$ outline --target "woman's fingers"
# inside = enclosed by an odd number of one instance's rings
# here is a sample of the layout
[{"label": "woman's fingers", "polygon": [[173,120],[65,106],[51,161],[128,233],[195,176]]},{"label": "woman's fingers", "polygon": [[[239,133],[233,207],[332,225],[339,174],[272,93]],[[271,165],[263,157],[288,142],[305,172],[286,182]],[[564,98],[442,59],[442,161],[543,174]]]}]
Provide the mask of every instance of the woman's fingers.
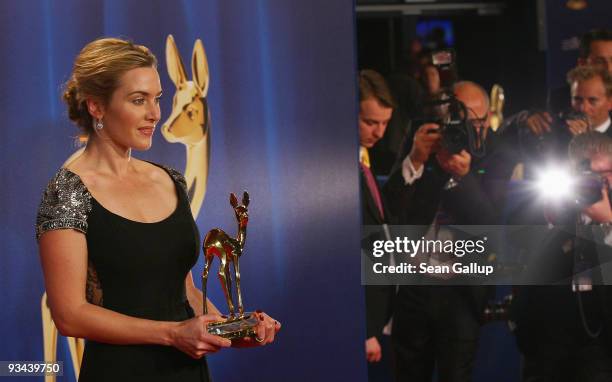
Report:
[{"label": "woman's fingers", "polygon": [[206,331],[205,331],[203,332],[202,332],[199,338],[200,342],[217,348],[230,347],[231,345],[231,340],[215,335],[211,334]]},{"label": "woman's fingers", "polygon": [[256,315],[259,321],[256,331],[257,335],[256,341],[261,343],[263,345],[273,342],[275,338],[275,334],[280,330],[281,324],[266,314],[262,312],[256,312]]},{"label": "woman's fingers", "polygon": [[208,323],[213,322],[223,321],[224,320],[223,317],[217,314],[209,314],[205,315],[202,315],[197,317],[204,323]]}]

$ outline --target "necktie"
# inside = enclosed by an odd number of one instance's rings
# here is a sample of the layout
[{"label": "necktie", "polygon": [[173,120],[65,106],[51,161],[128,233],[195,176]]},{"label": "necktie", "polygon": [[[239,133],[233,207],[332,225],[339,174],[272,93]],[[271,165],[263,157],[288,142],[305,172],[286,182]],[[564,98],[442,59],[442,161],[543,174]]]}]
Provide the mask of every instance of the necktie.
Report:
[{"label": "necktie", "polygon": [[362,169],[363,173],[365,177],[367,186],[373,198],[379,212],[381,219],[385,220],[384,219],[384,212],[382,204],[382,200],[378,189],[376,181],[370,168],[370,164],[369,157],[366,147],[360,147],[360,165]]}]

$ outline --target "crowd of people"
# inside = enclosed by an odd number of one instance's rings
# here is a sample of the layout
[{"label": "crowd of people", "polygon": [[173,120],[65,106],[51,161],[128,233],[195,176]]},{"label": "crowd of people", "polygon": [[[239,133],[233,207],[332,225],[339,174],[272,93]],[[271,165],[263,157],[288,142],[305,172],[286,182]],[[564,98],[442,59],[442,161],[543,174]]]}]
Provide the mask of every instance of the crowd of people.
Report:
[{"label": "crowd of people", "polygon": [[[418,56],[419,70],[386,78],[371,69],[359,72],[359,116],[361,193],[363,225],[395,225],[424,227],[422,235],[440,235],[444,228],[453,225],[537,224],[557,228],[538,239],[544,249],[529,266],[526,273],[546,268],[551,278],[513,287],[513,300],[507,318],[523,358],[521,374],[523,381],[612,381],[612,293],[607,286],[605,267],[612,248],[606,244],[612,212],[608,193],[612,179],[612,130],[610,126],[612,106],[612,30],[596,29],[583,35],[576,65],[567,75],[567,88],[550,90],[547,111],[529,110],[507,117],[499,129],[491,129],[491,102],[487,91],[479,83],[454,78],[449,83],[447,74],[425,54]],[[439,381],[471,381],[480,332],[485,320],[485,308],[495,295],[495,286],[455,282],[438,285],[366,285],[367,329],[365,344],[366,358],[372,365],[384,360],[397,381],[431,381],[435,374]],[[524,168],[523,179],[536,178],[536,170],[545,160],[567,166],[574,174],[589,173],[597,183],[596,197],[587,201],[535,205],[535,200],[511,200],[510,183],[519,163]],[[467,131],[466,145],[455,145],[448,125],[454,104],[462,106],[456,112]],[[503,207],[514,204],[513,212]]]}]

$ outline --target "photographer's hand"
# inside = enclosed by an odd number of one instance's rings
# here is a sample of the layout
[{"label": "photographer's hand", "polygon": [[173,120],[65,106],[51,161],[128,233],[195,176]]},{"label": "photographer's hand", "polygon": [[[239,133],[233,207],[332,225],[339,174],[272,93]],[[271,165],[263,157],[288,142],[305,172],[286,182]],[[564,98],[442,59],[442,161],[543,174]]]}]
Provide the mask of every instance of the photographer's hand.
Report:
[{"label": "photographer's hand", "polygon": [[436,156],[438,162],[444,171],[450,174],[456,178],[460,178],[468,174],[470,169],[471,159],[471,155],[467,151],[463,150],[460,153],[451,155],[447,150],[440,150]]},{"label": "photographer's hand", "polygon": [[365,343],[366,353],[366,358],[368,362],[372,363],[379,362],[382,357],[382,349],[379,342],[375,336],[367,339]]},{"label": "photographer's hand", "polygon": [[526,124],[529,129],[534,135],[539,136],[543,135],[543,134],[551,131],[551,125],[553,120],[549,113],[545,112],[540,112],[531,115],[526,119]]},{"label": "photographer's hand", "polygon": [[583,210],[583,213],[590,217],[594,221],[598,223],[608,223],[612,222],[612,210],[611,208],[606,185],[606,186],[602,188],[602,199],[599,201],[588,207]]},{"label": "photographer's hand", "polygon": [[589,129],[589,125],[587,121],[582,119],[578,119],[574,120],[567,120],[566,122],[569,130],[572,135],[573,136],[574,136],[587,132]]},{"label": "photographer's hand", "polygon": [[415,170],[419,170],[428,159],[430,155],[436,148],[441,138],[441,134],[437,130],[439,129],[439,125],[432,123],[426,123],[419,127],[414,137],[412,148],[409,154],[410,160]]}]

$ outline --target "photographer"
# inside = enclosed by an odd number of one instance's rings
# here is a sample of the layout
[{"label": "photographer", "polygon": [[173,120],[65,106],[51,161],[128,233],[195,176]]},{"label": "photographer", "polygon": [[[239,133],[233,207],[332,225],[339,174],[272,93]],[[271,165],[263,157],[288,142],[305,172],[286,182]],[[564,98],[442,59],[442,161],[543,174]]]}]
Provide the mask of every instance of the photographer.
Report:
[{"label": "photographer", "polygon": [[[499,220],[496,205],[503,200],[503,193],[512,170],[512,154],[494,132],[489,131],[490,117],[488,96],[482,87],[472,82],[462,81],[453,85],[451,99],[462,107],[458,116],[462,123],[442,127],[433,123],[425,123],[420,126],[406,151],[410,153],[402,163],[402,174],[394,173],[385,187],[390,209],[400,216],[401,223],[406,225],[479,224],[497,224]],[[440,381],[470,381],[485,306],[493,291],[490,287],[459,285],[439,285],[435,286],[399,286],[394,312],[392,338],[396,356],[397,381],[431,381],[435,364]],[[447,129],[470,130],[476,140],[466,139],[464,146],[457,146],[454,133]],[[403,187],[413,187],[410,198],[400,196]],[[480,154],[473,157],[467,150]],[[481,151],[486,147],[486,154]]]},{"label": "photographer", "polygon": [[[573,219],[566,221],[549,221],[549,227],[555,226],[561,229],[550,229],[550,237],[542,238],[542,242],[546,243],[544,252],[536,254],[539,258],[531,267],[553,269],[554,277],[545,281],[549,286],[530,286],[521,288],[514,303],[517,342],[524,357],[523,381],[612,381],[612,292],[609,286],[611,279],[607,267],[612,259],[612,228],[612,212],[609,195],[612,178],[612,138],[599,132],[588,132],[574,137],[569,147],[570,158],[575,170],[574,180],[579,186],[567,205],[558,208],[567,211],[573,211]],[[537,274],[542,270],[534,269]]]},{"label": "photographer", "polygon": [[[593,29],[582,36],[579,49],[579,56],[577,62],[577,66],[592,66],[612,74],[612,30],[606,29]],[[554,121],[554,117],[564,110],[569,102],[570,91],[569,86],[558,88],[551,91],[548,97],[547,107],[550,112],[534,112],[527,116],[526,125],[535,135],[540,136],[545,133],[550,132],[553,127]]]},{"label": "photographer", "polygon": [[[521,121],[520,115],[508,119],[500,130],[509,135],[514,131],[518,131],[518,137],[522,153],[525,157],[527,177],[534,178],[542,165],[550,165],[567,161],[567,148],[572,137],[590,131],[597,131],[612,136],[612,129],[610,129],[610,112],[612,108],[612,78],[609,72],[598,67],[583,65],[575,68],[567,73],[567,82],[570,87],[571,103],[571,108],[554,119],[549,131],[532,131],[528,121]],[[522,208],[522,211],[536,211],[538,206],[528,197],[526,193],[522,193],[522,200],[518,200],[518,204],[527,204],[530,208]],[[542,216],[541,212],[537,212],[534,216],[520,216],[521,222],[541,220],[536,216]]]},{"label": "photographer", "polygon": [[403,147],[402,143],[409,130],[414,127],[413,121],[423,117],[424,104],[440,89],[440,79],[436,67],[431,64],[431,52],[421,52],[414,57],[414,64],[400,72],[392,74],[388,77],[388,84],[392,94],[397,103],[385,134],[370,150],[370,154],[373,172],[377,175],[389,176],[396,159]]}]

